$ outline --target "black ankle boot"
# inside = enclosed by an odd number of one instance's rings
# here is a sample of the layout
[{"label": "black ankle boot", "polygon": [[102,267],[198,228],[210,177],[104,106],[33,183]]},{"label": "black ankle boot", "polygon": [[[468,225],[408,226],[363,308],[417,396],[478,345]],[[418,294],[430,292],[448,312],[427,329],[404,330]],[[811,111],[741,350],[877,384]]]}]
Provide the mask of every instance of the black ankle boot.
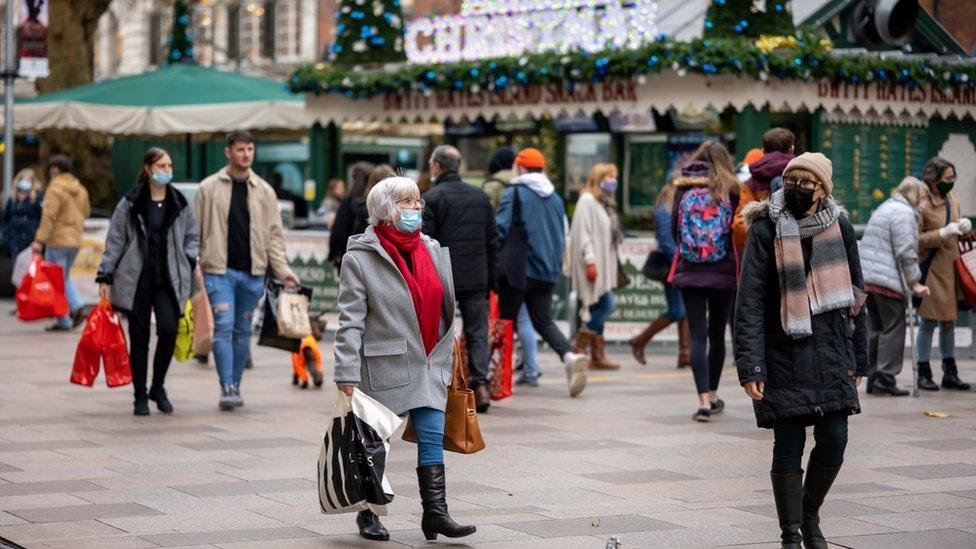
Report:
[{"label": "black ankle boot", "polygon": [[359,533],[361,537],[372,540],[385,541],[389,540],[389,531],[382,525],[378,516],[369,509],[358,512],[356,522],[359,529]]},{"label": "black ankle boot", "polygon": [[148,398],[157,403],[157,408],[160,412],[168,414],[172,413],[174,409],[168,398],[164,389],[160,387],[158,388],[153,388],[149,391]]},{"label": "black ankle boot", "polygon": [[918,364],[918,385],[919,389],[931,391],[939,391],[939,386],[933,381],[931,368],[929,362],[920,362]]},{"label": "black ankle boot", "polygon": [[799,532],[803,515],[803,472],[784,474],[770,474],[777,514],[781,529],[782,549],[801,549],[802,538]]},{"label": "black ankle boot", "polygon": [[436,540],[438,534],[451,538],[458,538],[473,534],[476,530],[475,526],[460,526],[450,517],[446,501],[445,476],[445,469],[443,464],[436,464],[417,468],[418,479],[423,509],[422,521],[421,525],[425,538],[429,541]]},{"label": "black ankle boot", "polygon": [[946,389],[950,389],[966,391],[970,391],[970,384],[963,382],[958,376],[958,369],[956,364],[954,358],[944,358],[942,361],[943,376],[941,386]]},{"label": "black ankle boot", "polygon": [[150,415],[150,411],[148,403],[148,397],[144,395],[134,397],[134,403],[133,414],[137,416],[146,416]]},{"label": "black ankle boot", "polygon": [[829,549],[819,525],[820,521],[819,512],[821,506],[841,467],[830,468],[819,465],[811,459],[808,464],[803,490],[802,508],[803,514],[801,529],[805,549]]}]

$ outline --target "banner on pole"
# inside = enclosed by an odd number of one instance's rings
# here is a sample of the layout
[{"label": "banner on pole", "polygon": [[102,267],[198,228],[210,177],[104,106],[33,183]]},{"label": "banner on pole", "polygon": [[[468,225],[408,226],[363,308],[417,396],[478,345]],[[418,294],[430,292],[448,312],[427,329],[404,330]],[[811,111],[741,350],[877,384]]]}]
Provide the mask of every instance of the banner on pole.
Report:
[{"label": "banner on pole", "polygon": [[17,29],[18,51],[18,73],[20,77],[31,79],[44,78],[49,75],[49,70],[47,49],[48,27],[48,5],[50,0],[20,0],[20,24]]}]

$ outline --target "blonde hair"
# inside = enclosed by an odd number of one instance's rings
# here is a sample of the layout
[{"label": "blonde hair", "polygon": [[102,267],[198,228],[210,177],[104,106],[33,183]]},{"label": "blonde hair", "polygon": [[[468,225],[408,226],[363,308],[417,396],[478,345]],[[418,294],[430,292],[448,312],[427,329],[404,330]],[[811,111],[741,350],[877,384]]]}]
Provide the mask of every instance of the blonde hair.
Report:
[{"label": "blonde hair", "polygon": [[369,192],[366,198],[366,203],[370,226],[382,223],[391,223],[397,219],[398,211],[397,202],[413,197],[420,198],[420,192],[416,182],[408,177],[395,176],[384,179],[377,183]]},{"label": "blonde hair", "polygon": [[33,170],[29,168],[26,168],[21,170],[14,176],[13,181],[14,186],[21,180],[25,179],[30,181],[32,185],[30,192],[30,200],[35,201],[39,193],[43,190],[40,179],[38,178]]},{"label": "blonde hair", "polygon": [[616,165],[609,163],[597,163],[591,169],[586,183],[583,189],[584,192],[588,192],[598,199],[602,199],[604,194],[600,184],[606,177],[611,176],[615,178],[619,175]]}]

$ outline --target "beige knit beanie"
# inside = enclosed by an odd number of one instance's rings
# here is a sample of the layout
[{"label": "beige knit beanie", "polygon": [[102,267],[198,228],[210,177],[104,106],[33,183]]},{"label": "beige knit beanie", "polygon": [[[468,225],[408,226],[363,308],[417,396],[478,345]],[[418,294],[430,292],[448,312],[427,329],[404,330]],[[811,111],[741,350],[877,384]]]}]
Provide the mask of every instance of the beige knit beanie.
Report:
[{"label": "beige knit beanie", "polygon": [[783,174],[784,179],[791,170],[801,169],[813,173],[823,185],[828,196],[832,196],[833,187],[832,176],[832,163],[826,156],[818,152],[807,152],[796,157],[789,162],[784,170]]}]

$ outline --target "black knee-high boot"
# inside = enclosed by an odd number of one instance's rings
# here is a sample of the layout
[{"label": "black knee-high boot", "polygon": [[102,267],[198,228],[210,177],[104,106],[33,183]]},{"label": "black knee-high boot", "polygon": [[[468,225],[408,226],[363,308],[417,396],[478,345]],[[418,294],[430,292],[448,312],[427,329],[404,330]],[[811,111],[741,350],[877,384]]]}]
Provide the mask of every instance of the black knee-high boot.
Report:
[{"label": "black knee-high boot", "polygon": [[451,538],[465,537],[476,532],[476,526],[460,526],[450,517],[446,501],[445,474],[445,469],[443,464],[422,466],[417,468],[418,479],[423,509],[422,521],[421,525],[426,540],[436,540],[438,534]]},{"label": "black knee-high boot", "polygon": [[797,473],[779,474],[771,473],[771,478],[777,514],[781,529],[782,549],[801,549],[801,541],[800,528],[803,515],[803,471]]},{"label": "black knee-high boot", "polygon": [[832,468],[821,466],[811,459],[809,460],[803,488],[803,498],[802,503],[803,515],[801,529],[805,549],[827,549],[828,545],[819,526],[820,521],[819,512],[825,498],[841,467]]}]

